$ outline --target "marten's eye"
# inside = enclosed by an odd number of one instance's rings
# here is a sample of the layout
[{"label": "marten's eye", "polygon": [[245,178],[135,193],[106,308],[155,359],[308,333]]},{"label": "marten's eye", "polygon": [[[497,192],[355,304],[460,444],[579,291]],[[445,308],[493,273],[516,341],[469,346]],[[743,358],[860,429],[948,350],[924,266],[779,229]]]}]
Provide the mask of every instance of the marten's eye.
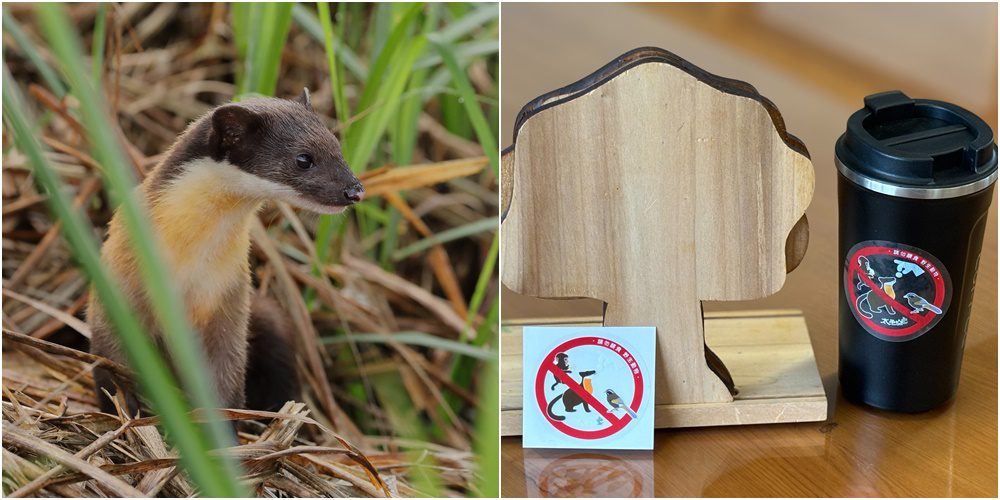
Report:
[{"label": "marten's eye", "polygon": [[296,158],[297,165],[301,168],[308,169],[313,167],[313,158],[308,154],[299,154]]}]

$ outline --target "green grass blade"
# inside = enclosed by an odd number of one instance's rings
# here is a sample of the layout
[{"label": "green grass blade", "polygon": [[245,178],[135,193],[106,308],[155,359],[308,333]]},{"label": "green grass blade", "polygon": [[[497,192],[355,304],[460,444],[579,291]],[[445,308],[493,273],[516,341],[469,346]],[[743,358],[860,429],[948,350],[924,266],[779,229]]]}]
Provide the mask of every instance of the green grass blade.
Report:
[{"label": "green grass blade", "polygon": [[[486,260],[483,264],[483,268],[479,272],[479,278],[476,282],[476,287],[472,293],[472,297],[469,301],[469,316],[466,320],[466,325],[472,324],[472,320],[475,316],[475,312],[482,306],[491,281],[493,277],[493,269],[496,267],[497,259],[500,253],[500,233],[498,232],[493,234],[493,242],[490,246],[490,250],[486,255]],[[488,339],[477,337],[473,343],[476,345],[483,345]]]},{"label": "green grass blade", "polygon": [[[341,38],[348,47],[359,47],[364,46],[370,33],[368,29],[369,23],[349,23],[345,22],[340,33]],[[343,1],[339,3],[339,8],[344,10],[347,14],[345,19],[360,19],[365,18],[367,10],[371,5],[360,2]]]},{"label": "green grass blade", "polygon": [[409,39],[408,32],[415,18],[422,8],[422,4],[411,4],[392,29],[382,49],[371,68],[365,82],[365,86],[356,109],[356,114],[360,114],[370,107],[384,86],[392,83],[384,80],[386,72],[389,68],[391,62],[397,61],[404,44]]},{"label": "green grass blade", "polygon": [[291,13],[294,3],[280,3],[266,3],[268,8],[266,12],[266,24],[271,28],[266,39],[270,42],[260,54],[259,66],[261,73],[258,82],[258,87],[255,91],[265,95],[274,95],[281,65],[281,55],[289,30],[291,22]]},{"label": "green grass blade", "polygon": [[345,136],[349,129],[351,112],[345,94],[345,83],[341,76],[340,61],[337,57],[334,42],[334,30],[328,3],[320,2],[317,6],[323,33],[323,41],[327,57],[330,74],[330,82],[339,125],[341,129],[341,137]]},{"label": "green grass blade", "polygon": [[352,141],[348,138],[350,155],[347,159],[350,166],[356,171],[365,171],[379,142],[384,134],[390,118],[397,111],[405,85],[410,75],[412,66],[417,56],[423,51],[426,41],[422,35],[409,40],[408,46],[399,48],[397,57],[393,58],[390,70],[381,83],[370,113],[357,123],[357,127],[352,130],[355,134]]},{"label": "green grass blade", "polygon": [[441,122],[450,132],[464,139],[470,140],[474,139],[474,130],[463,105],[462,100],[462,96],[451,93],[444,93],[438,97],[441,110]]},{"label": "green grass blade", "polygon": [[91,78],[97,88],[100,89],[102,85],[104,57],[106,38],[106,3],[99,3],[95,19],[95,25],[93,34],[92,53],[91,63],[92,65],[92,74]]},{"label": "green grass blade", "polygon": [[450,339],[439,337],[422,332],[398,332],[390,334],[378,334],[374,333],[353,335],[350,339],[346,336],[325,337],[321,340],[324,345],[337,345],[351,342],[379,344],[386,344],[392,342],[439,349],[464,355],[478,360],[493,361],[497,360],[497,353],[491,350],[473,346],[465,343]]},{"label": "green grass blade", "polygon": [[[464,67],[468,61],[478,54],[488,54],[500,49],[495,39],[489,40],[474,40],[460,44],[456,40],[470,33],[485,30],[483,25],[498,15],[495,5],[484,5],[471,10],[468,4],[447,4],[447,10],[457,19],[431,37],[438,43],[451,46],[459,67]],[[438,97],[442,124],[452,133],[466,139],[472,139],[475,134],[474,126],[465,110],[464,98],[461,94],[453,95],[447,93]],[[451,79],[449,68],[440,68],[432,75],[429,87],[435,87],[443,85]],[[426,65],[436,66],[442,62],[441,56],[436,53],[427,55],[418,62],[419,67]],[[433,94],[425,94],[424,99],[428,98]],[[491,127],[494,137],[497,131]]]},{"label": "green grass blade", "polygon": [[[332,41],[333,48],[337,53],[345,68],[353,74],[357,78],[363,82],[367,79],[368,71],[365,65],[357,55],[348,45],[343,42],[343,38],[335,35]],[[324,43],[324,34],[320,19],[313,12],[303,5],[296,5],[293,9],[293,17],[299,26],[303,29],[315,39]]]},{"label": "green grass blade", "polygon": [[436,35],[440,43],[450,43],[480,28],[482,25],[491,20],[499,17],[499,4],[495,3],[489,3],[481,4],[475,9],[467,14],[452,22],[445,28],[439,31]]},{"label": "green grass blade", "polygon": [[[468,307],[469,315],[466,322],[467,329],[482,305],[491,282],[494,277],[494,271],[499,251],[499,232],[494,234],[492,243],[481,271]],[[458,355],[454,361],[450,375],[453,381],[464,387],[470,383],[475,361]],[[473,340],[473,346],[484,346],[493,336],[492,329],[495,325],[495,318],[491,319],[489,314],[477,330],[477,334]],[[497,307],[498,298],[492,306]]]},{"label": "green grass blade", "polygon": [[5,65],[3,71],[3,111],[18,147],[34,167],[33,173],[48,195],[46,200],[54,214],[63,222],[61,229],[75,257],[91,281],[119,335],[133,365],[144,393],[148,395],[153,409],[160,417],[172,443],[181,450],[180,459],[184,468],[205,496],[234,496],[241,493],[233,476],[222,476],[212,473],[220,469],[208,454],[209,442],[188,416],[188,406],[178,391],[172,375],[147,335],[138,319],[130,308],[121,288],[101,264],[98,247],[89,223],[80,211],[74,210],[54,169],[49,165],[35,136],[27,108],[17,90],[17,86]]},{"label": "green grass blade", "polygon": [[[400,373],[396,372],[380,373],[373,378],[374,388],[382,407],[396,434],[413,441],[424,442],[428,440],[428,430],[422,423],[422,419],[411,394],[407,390]],[[414,489],[427,497],[438,498],[443,497],[441,479],[433,467],[433,457],[423,449],[418,449],[409,452],[411,468],[409,472],[409,480]]]},{"label": "green grass blade", "polygon": [[329,253],[328,252],[333,233],[334,222],[335,218],[329,215],[323,215],[318,219],[315,238],[316,250],[316,255],[319,262],[314,264],[313,273],[315,274],[319,273],[318,265],[324,264]]},{"label": "green grass blade", "polygon": [[399,238],[399,231],[402,220],[402,216],[400,212],[390,205],[387,209],[389,213],[389,221],[383,226],[384,230],[384,235],[381,244],[379,256],[379,263],[385,270],[392,270],[392,255],[397,247]]},{"label": "green grass blade", "polygon": [[[424,48],[426,40],[422,35],[410,40],[408,46],[400,48],[398,60],[394,60],[389,73],[384,80],[372,111],[352,128],[356,139],[345,139],[345,154],[348,163],[354,171],[364,171],[371,159],[380,140],[385,133],[390,117],[396,112],[411,69],[414,62]],[[316,253],[321,263],[325,262],[332,234],[331,230],[333,215],[322,215],[319,220],[317,228]]]},{"label": "green grass blade", "polygon": [[[489,56],[499,51],[499,42],[496,40],[474,40],[454,45],[454,53],[457,60],[461,62],[477,57]],[[429,68],[437,66],[443,62],[439,54],[430,54],[423,57],[416,62],[414,66],[414,70]]]},{"label": "green grass blade", "polygon": [[293,4],[273,2],[252,3],[249,8],[248,25],[242,27],[243,33],[254,33],[249,36],[241,89],[241,94],[254,93],[270,96],[274,94],[281,65],[281,55],[291,23]]},{"label": "green grass blade", "polygon": [[428,35],[429,39],[440,55],[451,73],[452,79],[459,93],[462,102],[475,131],[480,144],[489,160],[495,174],[499,179],[499,156],[496,139],[488,123],[476,98],[476,94],[465,72],[459,65],[450,46],[446,43],[441,42],[439,38]]},{"label": "green grass blade", "polygon": [[245,61],[248,51],[248,35],[246,29],[249,23],[250,10],[252,4],[240,2],[230,4],[231,26],[234,44],[237,50],[238,61]]},{"label": "green grass blade", "polygon": [[[397,165],[411,164],[414,160],[414,154],[420,132],[418,128],[419,118],[426,100],[421,98],[424,83],[429,74],[429,69],[414,69],[398,111],[393,118],[389,131],[393,162]],[[391,214],[390,224],[384,227],[384,236],[380,245],[379,262],[386,270],[391,270],[393,255],[396,251],[399,241],[397,229],[402,218],[400,213],[394,207],[387,207]],[[426,5],[421,33],[429,33],[435,29],[440,19],[441,5],[432,3]]]},{"label": "green grass blade", "polygon": [[477,481],[474,487],[474,496],[482,498],[500,498],[500,468],[499,397],[499,368],[497,362],[490,362],[485,364],[479,384],[479,405],[477,412],[476,433],[475,437],[474,448],[477,458]]},{"label": "green grass blade", "polygon": [[3,7],[2,14],[2,23],[4,33],[10,34],[27,58],[36,68],[49,89],[54,95],[60,99],[66,95],[67,91],[65,86],[55,70],[46,62],[31,40],[21,28],[17,22],[7,9]]},{"label": "green grass blade", "polygon": [[[409,78],[414,61],[422,52],[426,41],[422,36],[414,37],[406,36],[414,19],[422,8],[422,4],[411,4],[404,12],[388,37],[381,52],[368,74],[367,82],[355,110],[355,114],[368,113],[352,126],[343,141],[343,151],[348,164],[355,172],[365,170],[375,153],[375,149],[386,131],[391,117],[396,115],[406,83]],[[333,216],[324,215],[319,218],[316,234],[316,253],[321,263],[326,261],[332,230]]]},{"label": "green grass blade", "polygon": [[[469,305],[469,316],[467,320],[467,324],[471,324],[472,319],[481,306],[489,286],[491,280],[494,276],[494,269],[498,258],[499,242],[499,232],[494,234],[492,243],[486,259],[481,270],[472,296]],[[483,345],[480,341],[476,345]]]},{"label": "green grass blade", "polygon": [[238,100],[240,96],[253,91],[257,86],[256,54],[258,53],[261,42],[261,37],[259,32],[262,19],[263,3],[247,3],[245,25],[241,28],[243,32],[241,36],[245,37],[245,56],[242,62],[242,73],[238,83],[239,95],[233,99]]},{"label": "green grass blade", "polygon": [[437,244],[441,244],[460,239],[484,232],[491,231],[495,231],[499,221],[498,217],[482,219],[465,225],[455,227],[435,234],[429,237],[422,239],[396,251],[392,256],[393,260],[398,261],[403,259],[409,256],[426,250]]},{"label": "green grass blade", "polygon": [[[426,101],[423,97],[421,90],[429,74],[429,68],[418,69],[415,62],[413,73],[406,93],[416,92],[417,97],[406,97],[401,104],[395,120],[392,132],[393,161],[398,165],[405,165],[413,163],[413,154],[419,134],[418,123],[420,113]],[[422,33],[432,32],[440,21],[441,4],[428,4],[424,18]]]},{"label": "green grass blade", "polygon": [[407,94],[403,100],[394,121],[391,133],[392,141],[392,152],[393,162],[397,165],[407,165],[413,163],[413,155],[419,135],[418,124],[421,111],[425,102],[421,97],[423,93],[421,90],[428,73],[427,69],[413,73]]},{"label": "green grass blade", "polygon": [[[153,310],[186,391],[196,406],[206,409],[210,416],[218,406],[213,384],[209,383],[205,360],[188,322],[180,296],[174,287],[166,268],[160,265],[159,249],[145,213],[135,199],[135,181],[133,172],[126,162],[116,134],[110,125],[103,97],[95,91],[81,63],[80,42],[62,6],[54,4],[39,4],[35,7],[40,26],[61,64],[70,87],[80,104],[80,114],[96,157],[103,167],[106,185],[123,218]],[[229,496],[244,493],[235,479],[240,474],[237,464],[230,458],[207,459],[207,468],[188,471],[196,482],[205,482],[217,495]],[[219,418],[209,418],[207,425],[212,444],[219,449],[231,445],[232,437],[226,424]]]},{"label": "green grass blade", "polygon": [[[381,2],[371,6],[370,22],[368,32],[369,42],[371,47],[369,56],[369,60],[376,59],[383,50],[394,25],[396,5],[401,5],[388,2]],[[408,4],[411,7],[415,4]]]}]

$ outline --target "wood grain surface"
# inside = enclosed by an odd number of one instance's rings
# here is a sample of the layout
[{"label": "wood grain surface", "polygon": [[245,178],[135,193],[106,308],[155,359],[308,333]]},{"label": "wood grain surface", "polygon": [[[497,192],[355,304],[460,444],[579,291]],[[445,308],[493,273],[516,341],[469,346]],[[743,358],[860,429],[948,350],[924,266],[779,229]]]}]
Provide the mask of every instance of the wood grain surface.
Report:
[{"label": "wood grain surface", "polygon": [[[802,313],[794,310],[718,312],[706,314],[704,323],[705,343],[719,356],[727,360],[727,368],[739,390],[732,401],[690,404],[656,404],[655,409],[655,428],[695,427],[794,422],[814,422],[826,419],[828,404],[822,382],[816,367],[815,358]],[[577,318],[550,323],[542,319],[526,319],[504,324],[502,338],[500,420],[502,436],[521,435],[523,416],[523,326],[600,326],[602,317]]]},{"label": "wood grain surface", "polygon": [[514,150],[513,185],[510,207],[502,226],[502,283],[519,293],[548,298],[596,297],[607,303],[603,324],[610,326],[656,326],[658,342],[656,397],[657,405],[733,401],[730,392],[705,361],[701,300],[746,300],[767,296],[778,290],[786,279],[785,240],[811,199],[814,182],[812,166],[796,139],[791,147],[776,109],[747,85],[708,74],[667,52],[643,48],[618,57],[607,80],[583,81],[572,96],[555,102],[543,95],[544,106],[529,115],[522,112]]},{"label": "wood grain surface", "polygon": [[[631,454],[625,463],[653,465],[634,469],[656,496],[997,496],[997,231],[996,206],[990,211],[957,398],[943,408],[914,416],[867,409],[843,401],[837,386],[837,297],[840,267],[837,254],[836,171],[833,162],[833,143],[843,131],[848,116],[861,106],[864,95],[894,88],[908,90],[910,81],[881,72],[876,79],[859,73],[862,63],[840,72],[835,65],[824,70],[828,84],[818,85],[812,75],[803,78],[783,53],[783,45],[799,55],[803,46],[792,37],[779,44],[749,44],[713,34],[681,16],[671,16],[667,6],[504,4],[502,8],[502,131],[510,134],[519,107],[541,93],[565,85],[631,48],[652,45],[664,47],[711,72],[748,81],[780,108],[788,128],[807,144],[816,170],[816,191],[807,212],[810,229],[808,252],[777,294],[755,302],[705,302],[706,310],[790,308],[803,309],[831,409],[828,420],[821,423],[662,430],[656,432],[655,451],[638,458]],[[568,454],[523,451],[518,437],[502,439],[502,494],[508,497],[539,493],[538,484],[551,484],[546,475],[556,460],[563,467]],[[602,306],[596,301],[533,299],[504,290],[503,318],[600,315]],[[952,47],[953,57],[995,61],[995,47]],[[925,34],[915,33],[910,65],[932,64],[924,59]],[[995,105],[989,109],[971,108],[996,127]],[[823,53],[813,52],[808,68],[837,63],[823,60]],[[963,105],[961,96],[910,94],[914,97],[949,99]],[[947,44],[953,27],[943,28],[933,43]],[[740,15],[741,37],[752,29],[752,18]],[[982,15],[996,17],[997,5],[981,5]],[[764,42],[781,36],[770,26]],[[905,17],[906,5],[899,5],[899,15]]]}]

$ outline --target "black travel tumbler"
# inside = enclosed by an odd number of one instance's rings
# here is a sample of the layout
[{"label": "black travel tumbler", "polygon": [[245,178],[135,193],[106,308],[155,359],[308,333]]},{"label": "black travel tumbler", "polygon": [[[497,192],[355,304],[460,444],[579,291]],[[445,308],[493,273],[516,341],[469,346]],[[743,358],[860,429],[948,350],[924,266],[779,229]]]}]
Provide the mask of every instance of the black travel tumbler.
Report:
[{"label": "black travel tumbler", "polygon": [[980,118],[961,107],[941,101],[912,99],[897,90],[866,96],[865,107],[849,117],[846,131],[837,141],[835,151],[838,174],[840,278],[839,325],[839,379],[844,396],[850,401],[892,411],[919,412],[936,408],[951,399],[956,392],[985,227],[997,173],[997,150],[991,128]]}]

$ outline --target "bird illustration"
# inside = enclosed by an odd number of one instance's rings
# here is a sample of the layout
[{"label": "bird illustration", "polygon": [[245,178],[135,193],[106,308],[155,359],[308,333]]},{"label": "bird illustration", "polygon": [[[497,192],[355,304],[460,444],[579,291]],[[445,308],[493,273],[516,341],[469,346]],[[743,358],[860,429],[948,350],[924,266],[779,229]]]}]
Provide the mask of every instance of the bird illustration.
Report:
[{"label": "bird illustration", "polygon": [[936,314],[942,314],[942,310],[931,303],[922,297],[913,292],[909,292],[904,295],[910,307],[913,308],[912,313],[918,313],[928,309]]},{"label": "bird illustration", "polygon": [[615,409],[622,409],[630,415],[634,419],[638,419],[637,414],[633,410],[623,403],[621,397],[616,394],[613,390],[607,388],[606,393],[608,403]]}]

